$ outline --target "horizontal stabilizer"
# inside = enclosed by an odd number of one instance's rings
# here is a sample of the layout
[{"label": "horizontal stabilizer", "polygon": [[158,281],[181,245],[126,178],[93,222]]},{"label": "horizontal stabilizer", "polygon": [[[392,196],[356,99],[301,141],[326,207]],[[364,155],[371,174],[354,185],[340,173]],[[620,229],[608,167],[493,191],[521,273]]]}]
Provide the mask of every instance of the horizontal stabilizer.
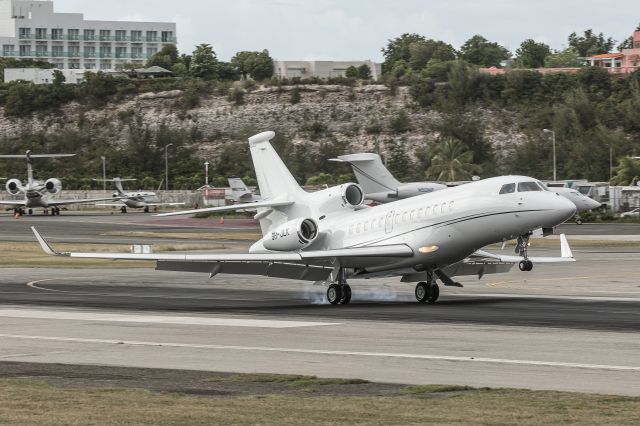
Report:
[{"label": "horizontal stabilizer", "polygon": [[168,213],[159,214],[155,216],[161,217],[185,215],[190,215],[202,213],[206,213],[227,212],[241,210],[248,210],[260,208],[279,207],[284,207],[292,205],[294,201],[257,201],[259,202],[236,204],[228,206],[214,207]]}]

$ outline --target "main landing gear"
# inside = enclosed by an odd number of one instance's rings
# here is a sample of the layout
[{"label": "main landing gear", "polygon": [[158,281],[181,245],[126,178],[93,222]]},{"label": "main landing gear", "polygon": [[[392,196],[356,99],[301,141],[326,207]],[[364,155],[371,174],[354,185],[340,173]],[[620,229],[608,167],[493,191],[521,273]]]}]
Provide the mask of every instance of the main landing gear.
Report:
[{"label": "main landing gear", "polygon": [[528,252],[529,240],[531,233],[519,236],[517,242],[515,250],[516,254],[523,256],[523,260],[519,262],[519,269],[524,272],[532,271],[533,267],[533,262],[529,260],[528,256]]},{"label": "main landing gear", "polygon": [[339,268],[338,273],[338,279],[336,283],[330,284],[327,290],[327,299],[332,305],[343,304],[349,304],[351,299],[352,294],[351,287],[347,284],[346,279],[344,268]]}]

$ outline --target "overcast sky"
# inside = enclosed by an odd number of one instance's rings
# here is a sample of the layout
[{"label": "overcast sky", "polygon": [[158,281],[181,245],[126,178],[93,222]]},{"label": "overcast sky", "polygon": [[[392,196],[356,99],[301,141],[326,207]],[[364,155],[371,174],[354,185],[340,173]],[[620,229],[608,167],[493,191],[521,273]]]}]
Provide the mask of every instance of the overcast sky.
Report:
[{"label": "overcast sky", "polygon": [[55,9],[59,12],[83,12],[87,19],[163,21],[176,22],[180,52],[191,52],[196,44],[210,43],[221,60],[229,60],[236,51],[269,49],[272,57],[283,60],[306,59],[365,59],[382,60],[381,48],[386,45],[387,40],[406,32],[415,32],[430,38],[444,40],[457,48],[472,35],[480,34],[507,47],[513,52],[524,39],[531,38],[548,44],[557,50],[567,45],[567,37],[572,31],[581,32],[589,27],[619,41],[629,36],[640,22],[640,3],[636,0],[619,0],[615,2],[602,0],[311,0],[110,0],[101,2],[82,0],[55,0]]}]

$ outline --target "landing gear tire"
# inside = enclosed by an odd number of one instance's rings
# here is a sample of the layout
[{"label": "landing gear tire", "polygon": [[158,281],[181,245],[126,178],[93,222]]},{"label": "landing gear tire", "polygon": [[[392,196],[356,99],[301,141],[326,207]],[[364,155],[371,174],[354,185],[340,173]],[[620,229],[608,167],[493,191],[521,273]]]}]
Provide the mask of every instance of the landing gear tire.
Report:
[{"label": "landing gear tire", "polygon": [[519,269],[524,272],[529,271],[531,271],[533,268],[533,262],[529,260],[523,260],[519,262]]},{"label": "landing gear tire", "polygon": [[352,294],[351,287],[348,285],[342,285],[341,292],[342,290],[342,298],[340,302],[342,304],[349,304],[351,299]]},{"label": "landing gear tire", "polygon": [[577,225],[581,225],[583,224],[583,220],[580,218],[576,218],[575,222]]},{"label": "landing gear tire", "polygon": [[149,207],[147,206],[145,207],[144,208],[144,213],[149,213],[150,211]]},{"label": "landing gear tire", "polygon": [[120,210],[122,214],[128,213],[127,212],[127,208],[124,206],[122,206]]},{"label": "landing gear tire", "polygon": [[423,303],[435,303],[439,296],[439,286],[434,282],[430,283],[424,282],[420,282],[416,285],[415,292],[415,296],[418,302]]},{"label": "landing gear tire", "polygon": [[337,284],[330,284],[327,290],[327,300],[328,300],[330,304],[335,305],[339,304],[341,302],[342,296],[342,292],[341,285]]},{"label": "landing gear tire", "polygon": [[28,209],[28,213],[29,215],[33,215],[33,209]]},{"label": "landing gear tire", "polygon": [[52,210],[52,215],[59,216],[60,216],[60,208],[56,207],[55,206]]}]

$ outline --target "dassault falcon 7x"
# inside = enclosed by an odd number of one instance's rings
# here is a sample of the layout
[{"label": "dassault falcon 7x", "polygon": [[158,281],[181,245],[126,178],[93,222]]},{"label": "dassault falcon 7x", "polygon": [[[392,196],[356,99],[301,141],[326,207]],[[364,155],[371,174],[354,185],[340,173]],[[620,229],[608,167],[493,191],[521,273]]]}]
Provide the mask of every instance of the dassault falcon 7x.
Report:
[{"label": "dassault falcon 7x", "polygon": [[75,199],[69,200],[55,199],[51,199],[50,196],[58,194],[62,191],[62,182],[56,178],[51,178],[43,182],[33,178],[33,171],[32,160],[38,158],[62,158],[75,156],[75,154],[33,154],[29,150],[24,155],[0,155],[0,159],[25,159],[27,163],[27,181],[25,185],[18,179],[10,179],[6,184],[6,191],[12,195],[25,194],[24,200],[16,200],[0,201],[0,205],[13,209],[16,214],[23,215],[25,207],[29,215],[33,214],[33,208],[43,208],[46,214],[51,207],[51,215],[60,215],[60,210],[59,206],[63,205],[89,203],[107,200],[111,198]]},{"label": "dassault falcon 7x", "polygon": [[[158,270],[201,272],[211,274],[251,274],[328,283],[327,300],[333,304],[347,304],[351,299],[351,289],[346,279],[394,276],[400,276],[403,282],[416,282],[415,295],[419,302],[436,302],[439,294],[438,279],[445,285],[462,286],[452,280],[451,276],[504,272],[518,262],[522,270],[531,270],[534,263],[575,261],[566,240],[561,234],[562,257],[529,257],[527,252],[528,240],[532,230],[543,228],[547,232],[576,213],[574,204],[550,191],[535,179],[517,176],[491,178],[371,208],[363,205],[364,195],[360,185],[349,183],[308,194],[299,186],[270,143],[275,133],[266,131],[248,139],[262,200],[254,203],[161,214],[165,216],[255,208],[264,237],[252,245],[247,254],[160,254],[55,252],[34,227],[34,233],[44,251],[51,255],[85,258],[156,260]],[[503,256],[480,251],[483,246],[518,237],[518,256]]]},{"label": "dassault falcon 7x", "polygon": [[118,177],[111,179],[93,179],[94,181],[103,182],[114,182],[117,191],[113,193],[113,198],[111,203],[99,203],[95,206],[119,206],[122,213],[127,213],[127,207],[132,208],[142,208],[145,213],[149,213],[150,207],[171,206],[184,205],[184,203],[163,203],[155,192],[140,191],[130,192],[125,192],[122,185],[122,182],[127,181],[134,181],[137,179],[122,179]]}]

